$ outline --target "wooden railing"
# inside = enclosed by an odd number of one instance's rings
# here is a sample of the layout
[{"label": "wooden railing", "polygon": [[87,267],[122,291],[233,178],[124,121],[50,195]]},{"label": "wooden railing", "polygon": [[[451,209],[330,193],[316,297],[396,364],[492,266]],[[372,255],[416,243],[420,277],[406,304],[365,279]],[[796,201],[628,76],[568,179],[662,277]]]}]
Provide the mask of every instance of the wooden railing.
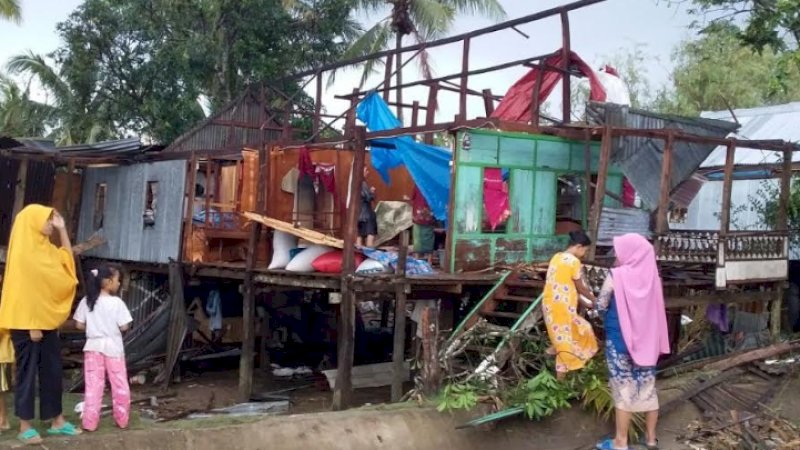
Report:
[{"label": "wooden railing", "polygon": [[718,232],[702,231],[675,231],[656,237],[657,260],[667,262],[708,263],[715,263],[717,260],[720,238]]},{"label": "wooden railing", "polygon": [[784,259],[788,258],[788,234],[784,232],[762,231],[731,232],[722,237],[718,232],[704,231],[680,230],[671,232],[656,238],[657,257],[659,261],[670,262],[705,263],[717,263],[721,255],[724,261],[755,261]]}]

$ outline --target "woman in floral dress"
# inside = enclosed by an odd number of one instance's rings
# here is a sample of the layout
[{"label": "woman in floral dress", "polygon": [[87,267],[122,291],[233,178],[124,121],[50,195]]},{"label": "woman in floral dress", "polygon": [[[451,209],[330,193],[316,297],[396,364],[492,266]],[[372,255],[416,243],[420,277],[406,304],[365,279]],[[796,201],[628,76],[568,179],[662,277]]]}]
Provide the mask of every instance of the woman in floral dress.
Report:
[{"label": "woman in floral dress", "polygon": [[595,297],[582,280],[580,259],[584,257],[592,242],[583,231],[574,231],[569,234],[570,240],[567,249],[554,255],[550,262],[547,274],[543,300],[543,308],[544,318],[551,345],[547,352],[556,357],[556,371],[558,380],[563,380],[567,372],[581,369],[598,351],[597,341],[590,324],[578,314],[578,296],[582,295],[594,303]]},{"label": "woman in floral dress", "polygon": [[653,247],[645,238],[637,234],[627,234],[614,238],[614,247],[618,263],[606,280],[598,298],[597,307],[600,311],[605,311],[606,356],[609,373],[609,383],[616,410],[616,430],[614,438],[599,442],[595,448],[602,450],[628,449],[628,431],[633,413],[646,413],[646,445],[648,449],[657,449],[656,429],[659,405],[656,388],[656,365],[660,356],[670,352],[665,309],[661,281],[658,271]]}]

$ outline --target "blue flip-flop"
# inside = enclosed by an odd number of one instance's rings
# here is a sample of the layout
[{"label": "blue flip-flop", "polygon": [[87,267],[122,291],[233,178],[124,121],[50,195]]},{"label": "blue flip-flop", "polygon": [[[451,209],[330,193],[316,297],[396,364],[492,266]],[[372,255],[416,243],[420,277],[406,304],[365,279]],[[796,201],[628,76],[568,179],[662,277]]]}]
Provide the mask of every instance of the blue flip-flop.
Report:
[{"label": "blue flip-flop", "polygon": [[18,434],[16,439],[22,443],[22,444],[27,445],[37,445],[42,443],[42,439],[40,435],[37,430],[33,428],[30,428],[24,432]]},{"label": "blue flip-flop", "polygon": [[598,450],[631,450],[630,447],[620,448],[616,448],[613,443],[613,439],[606,439],[597,443],[595,447]]},{"label": "blue flip-flop", "polygon": [[58,436],[78,436],[82,432],[69,422],[65,422],[60,428],[51,428],[47,430],[47,435]]}]

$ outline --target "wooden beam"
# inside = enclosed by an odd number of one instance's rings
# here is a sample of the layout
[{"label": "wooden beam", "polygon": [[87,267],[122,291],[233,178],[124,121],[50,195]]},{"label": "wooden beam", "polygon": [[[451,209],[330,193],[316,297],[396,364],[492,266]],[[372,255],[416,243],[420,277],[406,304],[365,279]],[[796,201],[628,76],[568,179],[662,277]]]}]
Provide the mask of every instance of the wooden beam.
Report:
[{"label": "wooden beam", "polygon": [[667,218],[670,204],[670,197],[671,179],[674,137],[673,133],[668,133],[667,135],[663,153],[660,178],[660,192],[656,223],[656,233],[661,236],[669,230]]},{"label": "wooden beam", "polygon": [[534,87],[534,92],[532,93],[531,112],[531,124],[534,128],[538,129],[540,125],[540,92],[542,87],[543,81],[544,71],[540,69],[537,73],[536,81]]},{"label": "wooden beam", "polygon": [[[75,168],[75,161],[69,160],[67,166],[67,174],[65,190],[64,203],[62,207],[62,214],[69,230],[71,228],[73,221],[73,207],[71,199],[73,180],[73,175]],[[76,230],[72,231],[77,234]]]},{"label": "wooden beam", "polygon": [[316,138],[320,130],[320,117],[322,105],[322,82],[323,82],[321,73],[317,73],[316,78],[315,106],[312,126],[312,133]]},{"label": "wooden beam", "polygon": [[597,180],[594,194],[594,198],[590,212],[590,219],[589,223],[590,237],[592,244],[589,251],[588,260],[594,260],[599,232],[599,227],[602,211],[602,207],[605,196],[606,184],[611,155],[613,139],[613,131],[611,127],[606,127],[602,137],[597,176]]},{"label": "wooden beam", "polygon": [[[425,125],[429,127],[435,125],[435,117],[436,111],[438,107],[437,100],[438,102],[438,95],[439,85],[431,85],[429,88],[429,93],[427,103],[426,118]],[[433,144],[433,134],[425,134],[423,138],[424,143],[429,145]]]},{"label": "wooden beam", "polygon": [[560,13],[562,32],[562,67],[565,73],[562,78],[562,99],[563,121],[565,124],[571,122],[571,81],[569,73],[571,50],[569,16],[567,10]]},{"label": "wooden beam", "polygon": [[491,89],[484,89],[483,92],[484,106],[486,114],[486,117],[491,117],[491,116],[495,109],[494,104],[494,98]]},{"label": "wooden beam", "polygon": [[463,121],[467,119],[467,95],[469,71],[469,61],[470,45],[471,39],[468,37],[463,40],[462,55],[462,63],[461,80],[459,98],[459,120]]},{"label": "wooden beam", "polygon": [[17,175],[16,173],[15,193],[12,214],[12,220],[25,206],[24,202],[27,183],[27,176],[29,161],[27,158],[20,160]]},{"label": "wooden beam", "polygon": [[[262,226],[259,222],[254,222],[250,233],[244,283],[242,352],[241,354],[239,372],[239,398],[241,402],[248,402],[252,392],[255,343],[255,306],[254,269],[257,258]],[[257,203],[259,210],[263,211],[265,199],[266,174],[268,173],[269,159],[265,148],[261,148],[258,156],[259,166],[257,188]]]},{"label": "wooden beam", "polygon": [[[399,51],[395,54],[397,70],[396,71],[396,84],[398,87],[403,85],[403,67],[404,67],[402,59],[403,51]],[[401,106],[403,102],[403,89],[398,88],[395,93],[396,101]],[[404,113],[402,107],[398,106],[397,109],[397,117],[401,125],[404,123]],[[398,32],[396,34],[396,48],[399,49],[402,47],[402,33]]]},{"label": "wooden beam", "polygon": [[411,121],[411,126],[414,127],[418,126],[419,114],[420,109],[420,105],[418,101],[414,101],[412,104]]},{"label": "wooden beam", "polygon": [[351,175],[349,202],[347,206],[347,218],[345,230],[345,238],[341,284],[341,302],[339,306],[337,375],[333,396],[333,410],[340,410],[345,409],[349,406],[352,394],[352,381],[351,377],[354,356],[356,292],[349,286],[355,270],[354,263],[354,256],[358,217],[360,212],[361,205],[360,196],[366,153],[366,129],[362,127],[355,127],[355,151]]},{"label": "wooden beam", "polygon": [[717,291],[716,293],[709,294],[671,296],[665,297],[665,305],[667,309],[676,309],[694,306],[702,306],[712,304],[741,304],[764,303],[769,301],[776,295],[771,291],[753,291],[745,292]]},{"label": "wooden beam", "polygon": [[388,102],[390,98],[391,86],[391,79],[393,71],[393,63],[394,59],[391,55],[386,57],[385,64],[384,87],[382,94],[384,101]]},{"label": "wooden beam", "polygon": [[428,398],[431,398],[437,394],[439,389],[441,380],[440,373],[438,345],[438,306],[423,308],[421,320],[423,356],[422,379],[423,391]]},{"label": "wooden beam", "polygon": [[[783,167],[780,176],[780,183],[779,204],[776,221],[776,230],[785,232],[789,230],[789,218],[788,213],[790,206],[793,156],[792,147],[788,146],[784,150],[782,159]],[[781,282],[776,285],[776,294],[772,302],[771,306],[770,329],[772,338],[777,340],[780,336],[782,321],[782,302],[787,286],[785,282]]]},{"label": "wooden beam", "polygon": [[[391,389],[391,402],[399,402],[403,394],[403,382],[405,378],[405,369],[406,313],[406,289],[407,285],[404,283],[399,283],[395,285],[395,310],[394,319],[393,360],[393,379]],[[398,255],[398,263],[396,272],[396,276],[399,281],[405,279],[407,258],[409,243],[409,230],[403,230],[400,235],[400,245]]]},{"label": "wooden beam", "polygon": [[729,142],[727,147],[723,182],[722,203],[720,217],[720,232],[723,237],[727,235],[730,231],[731,203],[734,168],[736,147],[733,142]]}]

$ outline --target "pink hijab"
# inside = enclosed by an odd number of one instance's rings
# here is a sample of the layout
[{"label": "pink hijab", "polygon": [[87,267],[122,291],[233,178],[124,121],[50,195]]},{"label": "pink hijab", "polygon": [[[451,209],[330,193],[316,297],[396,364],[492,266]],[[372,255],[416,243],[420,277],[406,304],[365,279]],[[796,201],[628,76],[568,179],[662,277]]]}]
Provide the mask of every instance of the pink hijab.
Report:
[{"label": "pink hijab", "polygon": [[670,353],[665,307],[661,279],[659,275],[653,247],[645,238],[637,234],[626,234],[614,238],[613,244],[619,266],[611,270],[613,279],[615,300],[622,334],[627,348],[635,364],[644,367],[655,366],[660,355]]}]

